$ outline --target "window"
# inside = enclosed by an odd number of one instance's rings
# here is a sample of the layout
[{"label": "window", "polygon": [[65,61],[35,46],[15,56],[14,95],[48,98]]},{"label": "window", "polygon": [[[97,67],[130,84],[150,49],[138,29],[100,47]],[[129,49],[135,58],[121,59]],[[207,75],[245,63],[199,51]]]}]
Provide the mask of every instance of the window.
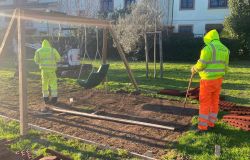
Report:
[{"label": "window", "polygon": [[113,0],[101,0],[101,6],[100,4],[101,8],[101,11],[104,12],[112,12],[114,7],[114,5]]},{"label": "window", "polygon": [[191,25],[183,25],[179,26],[178,30],[180,34],[181,33],[193,33],[193,26]]},{"label": "window", "polygon": [[210,32],[208,31],[215,29],[220,33],[221,33],[223,29],[223,25],[221,24],[206,24],[205,28],[206,32]]},{"label": "window", "polygon": [[209,0],[209,8],[226,8],[228,5],[228,0]]},{"label": "window", "polygon": [[194,9],[194,1],[196,0],[179,0],[181,1],[180,8],[181,9]]},{"label": "window", "polygon": [[124,7],[127,8],[132,4],[135,3],[135,0],[124,0]]}]

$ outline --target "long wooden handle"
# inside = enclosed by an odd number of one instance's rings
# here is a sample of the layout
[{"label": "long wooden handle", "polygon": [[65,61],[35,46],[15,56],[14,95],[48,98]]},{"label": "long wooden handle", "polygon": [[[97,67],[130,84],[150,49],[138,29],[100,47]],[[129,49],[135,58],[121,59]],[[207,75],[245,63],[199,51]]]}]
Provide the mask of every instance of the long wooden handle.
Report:
[{"label": "long wooden handle", "polygon": [[186,106],[186,104],[189,92],[191,86],[192,80],[194,76],[194,74],[192,73],[190,78],[188,87],[186,93],[186,95],[184,103],[184,109]]}]

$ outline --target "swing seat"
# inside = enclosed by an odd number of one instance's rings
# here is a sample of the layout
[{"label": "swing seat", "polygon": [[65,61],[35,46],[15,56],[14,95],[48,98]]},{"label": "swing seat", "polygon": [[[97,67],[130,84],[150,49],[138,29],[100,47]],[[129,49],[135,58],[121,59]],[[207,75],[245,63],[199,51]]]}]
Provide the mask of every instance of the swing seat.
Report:
[{"label": "swing seat", "polygon": [[85,88],[86,89],[90,89],[95,87],[101,83],[103,81],[107,74],[109,68],[109,64],[102,64],[99,68],[97,72],[93,71],[92,71],[87,79],[87,80],[78,79],[77,82],[80,86]]}]

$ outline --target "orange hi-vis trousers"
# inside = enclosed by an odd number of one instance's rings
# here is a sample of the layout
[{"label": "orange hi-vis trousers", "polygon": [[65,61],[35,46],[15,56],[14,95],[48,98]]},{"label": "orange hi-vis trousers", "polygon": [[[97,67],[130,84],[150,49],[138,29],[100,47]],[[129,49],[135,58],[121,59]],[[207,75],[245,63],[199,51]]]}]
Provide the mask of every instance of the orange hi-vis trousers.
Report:
[{"label": "orange hi-vis trousers", "polygon": [[199,98],[200,102],[199,117],[198,129],[201,130],[207,130],[208,128],[208,126],[213,128],[217,119],[217,115],[219,111],[219,100],[221,89],[222,84],[223,80],[222,78],[218,78],[220,79],[210,80],[200,80],[200,93]]}]

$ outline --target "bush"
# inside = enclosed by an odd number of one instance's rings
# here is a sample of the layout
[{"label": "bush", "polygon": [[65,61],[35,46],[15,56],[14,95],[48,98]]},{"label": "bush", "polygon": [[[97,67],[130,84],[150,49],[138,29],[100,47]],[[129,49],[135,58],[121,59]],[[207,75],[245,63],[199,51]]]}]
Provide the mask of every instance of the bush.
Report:
[{"label": "bush", "polygon": [[[164,61],[195,61],[199,59],[201,49],[205,46],[204,42],[203,41],[203,37],[195,37],[191,34],[181,34],[177,33],[173,34],[168,37],[164,31],[163,34],[163,55]],[[221,38],[221,42],[229,48],[230,52],[230,58],[231,60],[238,59],[246,59],[246,55],[242,54],[240,42],[238,40],[226,38]],[[154,51],[153,44],[153,36],[149,38],[149,56],[150,60],[153,60],[153,55]],[[145,60],[145,56],[144,45],[142,48],[133,55],[137,57],[137,59],[144,60]],[[159,52],[158,43],[157,46],[157,59],[159,62]]]},{"label": "bush", "polygon": [[165,36],[163,44],[164,44],[163,50],[164,54],[164,58],[165,60],[188,61],[193,61],[198,59],[200,54],[200,50],[201,50],[204,44],[202,38],[194,38],[194,36],[190,34],[172,34],[169,38]]},{"label": "bush", "polygon": [[249,31],[250,25],[250,1],[248,0],[229,0],[229,2],[230,16],[226,18],[224,25],[227,32],[232,38],[238,39],[241,45],[241,48],[240,57],[244,57],[250,59],[250,29]]}]

